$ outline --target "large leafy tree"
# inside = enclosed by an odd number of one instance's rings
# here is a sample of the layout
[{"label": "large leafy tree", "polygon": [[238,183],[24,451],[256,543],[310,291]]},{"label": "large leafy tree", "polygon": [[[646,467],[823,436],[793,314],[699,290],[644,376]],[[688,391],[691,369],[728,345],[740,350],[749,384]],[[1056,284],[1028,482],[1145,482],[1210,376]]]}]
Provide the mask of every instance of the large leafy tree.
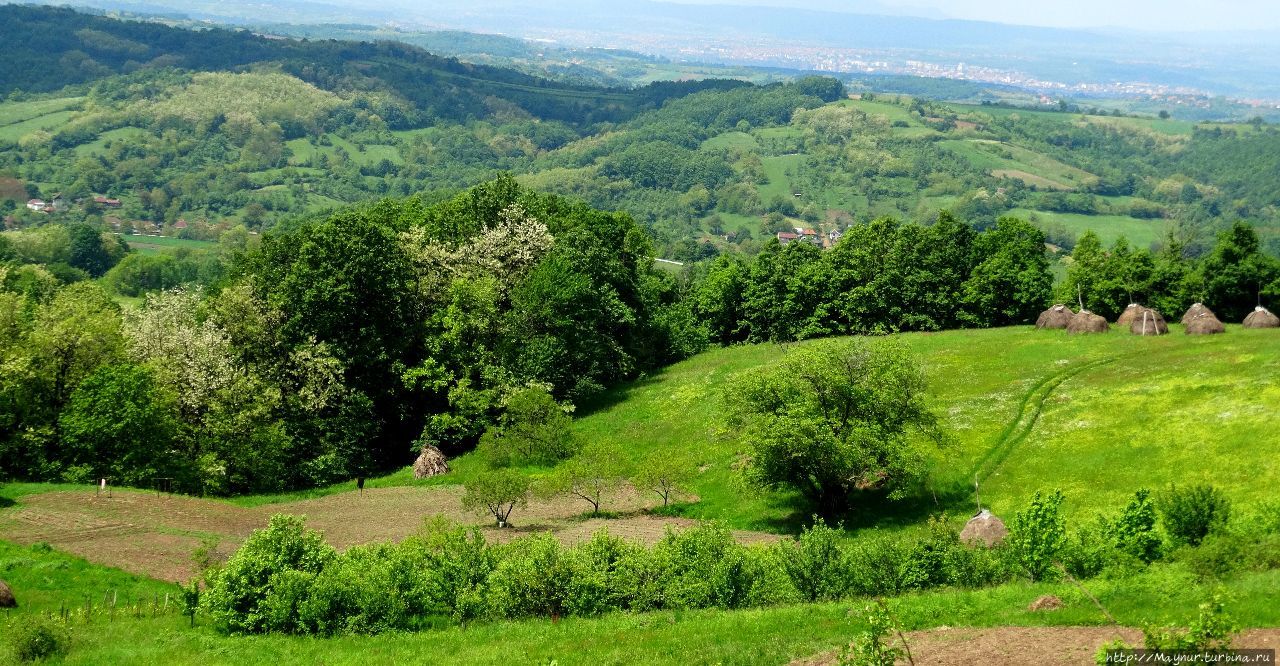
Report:
[{"label": "large leafy tree", "polygon": [[516,391],[506,399],[504,412],[497,423],[486,431],[480,442],[480,450],[492,466],[499,467],[515,464],[554,464],[572,455],[575,449],[570,416],[544,388],[535,386]]},{"label": "large leafy tree", "polygon": [[70,241],[69,250],[69,264],[86,272],[93,277],[99,277],[104,274],[119,260],[119,256],[114,256],[105,245],[101,232],[85,224],[76,224],[69,228]]},{"label": "large leafy tree", "polygon": [[388,202],[339,214],[323,222],[306,225],[291,233],[265,237],[260,252],[252,258],[253,286],[269,310],[281,313],[277,336],[288,349],[311,343],[324,343],[343,367],[346,387],[369,400],[370,410],[364,415],[372,419],[371,465],[399,463],[408,455],[407,443],[417,436],[421,426],[417,416],[422,405],[407,391],[401,373],[422,361],[424,313],[418,296],[413,269],[397,234],[399,207]]},{"label": "large leafy tree", "polygon": [[980,235],[976,242],[977,254],[981,258],[964,285],[964,301],[967,313],[975,324],[988,326],[1001,326],[1032,321],[1038,312],[1046,306],[1051,294],[1052,280],[1045,251],[1044,236],[1040,230],[1020,219],[1007,217],[998,220],[996,226]]},{"label": "large leafy tree", "polygon": [[1060,284],[1058,291],[1058,300],[1068,303],[1080,303],[1086,308],[1096,310],[1103,306],[1098,286],[1105,279],[1106,267],[1106,254],[1101,241],[1097,234],[1090,229],[1080,236],[1071,255],[1072,261],[1065,280]]},{"label": "large leafy tree", "polygon": [[779,365],[750,373],[732,385],[726,399],[734,425],[738,426],[749,453],[748,475],[766,486],[796,489],[812,502],[816,510],[829,515],[838,512],[862,493],[879,493],[900,499],[926,472],[926,445],[943,441],[937,417],[925,406],[926,381],[920,368],[900,342],[890,338],[871,340],[857,338],[821,341],[790,349]]},{"label": "large leafy tree", "polygon": [[60,412],[79,383],[99,366],[120,359],[123,349],[119,308],[101,288],[91,283],[77,283],[60,290],[51,302],[37,309],[36,321],[27,346],[35,381],[41,391],[40,406],[46,409],[51,418]]},{"label": "large leafy tree", "polygon": [[738,255],[722,255],[713,260],[693,292],[689,296],[695,316],[707,326],[712,341],[721,344],[727,344],[745,339],[743,324],[744,315],[743,294],[747,278],[748,264]]},{"label": "large leafy tree", "polygon": [[178,477],[189,459],[173,448],[173,440],[177,430],[176,411],[173,400],[154,379],[147,369],[138,365],[125,364],[102,366],[79,385],[60,417],[61,431],[78,481],[105,476],[122,485],[144,485],[156,476]]}]

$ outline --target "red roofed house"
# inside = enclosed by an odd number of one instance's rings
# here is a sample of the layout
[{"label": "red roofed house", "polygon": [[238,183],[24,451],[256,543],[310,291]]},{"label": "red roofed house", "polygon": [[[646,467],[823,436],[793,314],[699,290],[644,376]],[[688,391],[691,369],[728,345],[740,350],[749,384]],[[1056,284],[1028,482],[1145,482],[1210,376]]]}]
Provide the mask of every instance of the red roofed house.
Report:
[{"label": "red roofed house", "polygon": [[51,208],[50,204],[41,199],[34,198],[27,201],[26,207],[31,210],[41,212],[45,212]]},{"label": "red roofed house", "polygon": [[122,204],[120,200],[101,196],[94,196],[94,203],[109,208],[121,208]]},{"label": "red roofed house", "polygon": [[797,234],[788,232],[779,232],[775,235],[777,239],[782,245],[786,245],[800,237]]},{"label": "red roofed house", "polygon": [[795,230],[795,236],[812,244],[820,246],[821,242],[820,238],[817,232],[812,229],[796,227]]}]

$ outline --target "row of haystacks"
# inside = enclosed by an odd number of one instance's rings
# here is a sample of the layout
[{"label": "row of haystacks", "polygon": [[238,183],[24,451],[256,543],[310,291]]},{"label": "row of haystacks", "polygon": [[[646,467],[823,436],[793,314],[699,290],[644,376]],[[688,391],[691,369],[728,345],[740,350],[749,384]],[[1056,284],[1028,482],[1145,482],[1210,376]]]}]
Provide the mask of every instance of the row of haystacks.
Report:
[{"label": "row of haystacks", "polygon": [[[1063,304],[1056,304],[1040,315],[1036,323],[1036,329],[1064,329],[1071,334],[1107,333],[1111,329],[1106,319],[1086,309],[1075,312]],[[1116,321],[1118,325],[1127,326],[1132,334],[1146,336],[1168,335],[1169,329],[1166,321],[1159,311],[1135,303],[1129,305]],[[1181,318],[1186,335],[1203,335],[1225,333],[1225,327],[1212,311],[1202,303],[1195,303]],[[1280,318],[1259,305],[1243,322],[1244,328],[1280,328]]]}]

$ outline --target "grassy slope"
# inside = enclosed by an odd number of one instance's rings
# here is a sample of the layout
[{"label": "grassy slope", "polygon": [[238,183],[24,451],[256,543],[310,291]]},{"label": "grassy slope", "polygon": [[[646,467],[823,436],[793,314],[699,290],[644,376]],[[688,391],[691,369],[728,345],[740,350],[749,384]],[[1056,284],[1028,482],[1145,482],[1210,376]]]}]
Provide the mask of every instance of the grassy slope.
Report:
[{"label": "grassy slope", "polygon": [[[686,663],[775,664],[833,649],[864,628],[850,610],[862,604],[851,602],[786,606],[739,611],[697,611],[610,615],[596,618],[485,623],[414,633],[325,639],[287,636],[223,637],[203,624],[192,630],[174,607],[157,617],[134,618],[120,611],[109,621],[98,609],[89,624],[77,617],[71,622],[72,646],[64,664],[233,664],[258,663],[300,664],[467,663],[544,663],[553,659],[565,664]],[[1104,622],[1090,600],[1071,585],[1014,583],[986,590],[942,590],[909,595],[890,601],[907,630],[941,626],[1046,625],[1096,625]],[[30,614],[84,607],[87,598],[95,604],[115,590],[121,601],[161,598],[176,587],[92,565],[72,557],[0,543],[0,572],[15,586],[21,606],[17,611],[0,616],[0,659],[6,658],[3,627]],[[1125,624],[1186,623],[1211,588],[1175,566],[1160,566],[1122,581],[1089,581],[1088,588]],[[1280,586],[1280,572],[1236,576],[1223,585],[1235,598],[1227,608],[1244,627],[1280,625],[1280,606],[1268,602],[1268,594]],[[1063,598],[1067,607],[1052,613],[1027,612],[1027,602],[1049,592]]]},{"label": "grassy slope", "polygon": [[[934,406],[947,417],[956,440],[952,458],[938,465],[933,489],[943,504],[898,505],[877,519],[855,515],[855,524],[888,526],[917,525],[923,514],[947,508],[956,516],[970,511],[970,500],[960,491],[948,507],[949,490],[970,483],[975,465],[997,444],[1028,398],[1044,401],[1040,419],[983,486],[984,501],[1003,513],[1023,504],[1035,490],[1061,487],[1068,491],[1072,516],[1116,510],[1136,488],[1211,479],[1244,504],[1261,498],[1280,477],[1276,456],[1279,445],[1265,435],[1272,421],[1261,405],[1280,404],[1280,388],[1272,381],[1280,367],[1280,335],[1273,331],[1245,331],[1233,326],[1227,335],[1210,338],[1186,337],[1176,325],[1172,336],[1145,340],[1117,330],[1106,336],[1070,337],[1060,332],[1037,332],[1028,327],[902,336],[924,361],[931,380]],[[638,468],[648,456],[678,456],[702,471],[691,485],[702,501],[687,507],[689,515],[725,520],[736,528],[785,529],[796,517],[796,508],[787,495],[754,490],[741,484],[733,467],[741,455],[740,446],[718,425],[725,385],[735,374],[773,362],[785,352],[782,346],[758,345],[715,350],[676,365],[651,378],[614,391],[603,405],[578,419],[574,427],[585,439],[606,444],[625,465]],[[1115,359],[1069,378],[1046,396],[1036,393],[1037,383],[1099,359]],[[1215,468],[1229,471],[1211,477]]]},{"label": "grassy slope", "polygon": [[[1050,157],[1015,145],[985,140],[944,140],[940,145],[965,158],[977,167],[999,175],[1005,175],[1023,180],[1029,184],[1056,189],[1074,189],[1093,178],[1088,172],[1068,165]],[[1008,157],[991,152],[997,149],[1007,153]]]},{"label": "grassy slope", "polygon": [[[1223,336],[1187,337],[1176,323],[1170,336],[1142,339],[1117,329],[1105,336],[1068,336],[1059,331],[1036,331],[1028,327],[903,335],[904,341],[919,355],[929,376],[933,406],[945,417],[956,442],[935,466],[933,482],[919,501],[870,507],[850,517],[850,526],[916,530],[927,515],[947,510],[953,517],[967,515],[972,506],[969,490],[975,470],[991,471],[982,489],[983,502],[1004,513],[1022,506],[1035,490],[1062,487],[1068,494],[1067,511],[1073,520],[1118,509],[1135,489],[1204,480],[1220,485],[1244,508],[1262,498],[1280,477],[1276,442],[1267,435],[1273,423],[1264,406],[1280,404],[1280,386],[1272,380],[1280,369],[1280,332],[1243,330],[1233,324]],[[743,449],[719,418],[729,382],[741,373],[776,362],[786,346],[767,344],[715,349],[608,393],[594,404],[581,406],[573,428],[582,439],[610,448],[623,473],[637,472],[652,457],[677,458],[696,474],[688,488],[700,501],[679,505],[678,512],[691,517],[721,520],[736,528],[787,532],[796,529],[806,510],[790,494],[758,490],[742,482],[735,468]],[[474,455],[453,459],[450,475],[416,482],[407,469],[368,482],[368,487],[463,483],[484,467]],[[310,491],[234,498],[234,505],[253,506],[351,491],[346,483]],[[0,494],[35,492],[44,485],[11,485]],[[1018,420],[1029,427],[1028,432],[1008,432]]]},{"label": "grassy slope", "polygon": [[1162,240],[1169,226],[1168,220],[1159,219],[1142,219],[1124,215],[1092,215],[1031,210],[1023,208],[1010,210],[1008,214],[1031,220],[1034,214],[1035,223],[1043,228],[1048,226],[1059,225],[1075,234],[1077,237],[1090,230],[1094,231],[1107,246],[1111,245],[1118,237],[1123,236],[1136,248],[1149,248],[1154,241]]},{"label": "grassy slope", "polygon": [[[1062,487],[1068,494],[1067,512],[1074,525],[1099,509],[1115,511],[1135,487],[1210,480],[1224,488],[1242,508],[1267,497],[1280,474],[1267,406],[1280,404],[1280,387],[1272,379],[1280,368],[1280,333],[1232,328],[1223,336],[1190,339],[1175,327],[1173,336],[1145,340],[1120,333],[1082,338],[1024,328],[903,335],[927,366],[936,408],[946,415],[956,437],[955,460],[939,470],[940,479],[962,484],[983,459],[993,471],[983,486],[984,501],[1006,516],[1038,488]],[[403,635],[322,639],[285,637],[225,638],[204,627],[191,631],[177,615],[74,626],[74,648],[66,663],[401,663],[405,661],[489,663],[502,659],[535,662],[554,658],[563,663],[778,663],[835,647],[859,630],[846,603],[791,606],[743,611],[670,612],[547,621],[502,622]],[[753,492],[735,481],[736,444],[716,425],[723,388],[734,375],[778,360],[785,348],[775,344],[713,350],[610,394],[575,422],[579,434],[611,446],[622,463],[638,465],[649,455],[677,456],[704,470],[693,485],[703,502],[684,507],[692,515],[722,518],[734,525],[780,529],[792,527],[797,514],[785,495]],[[908,627],[1102,623],[1093,605],[1071,586],[1017,583],[986,590],[943,590],[905,596],[894,602]],[[81,605],[114,589],[131,598],[155,597],[176,588],[55,554],[0,543],[0,574],[19,591],[23,613]],[[1124,624],[1186,622],[1213,585],[1200,582],[1177,565],[1162,565],[1128,579],[1089,581],[1088,586]],[[1268,601],[1280,585],[1280,572],[1241,575],[1224,583],[1235,599],[1229,608],[1244,626],[1280,625],[1280,607]],[[463,455],[448,478],[416,483],[406,471],[371,481],[370,486],[457,482],[477,472],[477,460]],[[880,522],[885,528],[910,527],[938,508],[928,502],[888,512]],[[1051,615],[1025,612],[1027,602],[1046,592],[1062,596],[1068,607]],[[52,487],[42,484],[8,484],[0,492],[11,501]],[[238,499],[239,504],[267,503],[281,496]],[[953,515],[968,509],[968,499],[956,496]],[[1021,439],[1009,423],[1033,424]],[[311,494],[350,490],[347,484]]]}]

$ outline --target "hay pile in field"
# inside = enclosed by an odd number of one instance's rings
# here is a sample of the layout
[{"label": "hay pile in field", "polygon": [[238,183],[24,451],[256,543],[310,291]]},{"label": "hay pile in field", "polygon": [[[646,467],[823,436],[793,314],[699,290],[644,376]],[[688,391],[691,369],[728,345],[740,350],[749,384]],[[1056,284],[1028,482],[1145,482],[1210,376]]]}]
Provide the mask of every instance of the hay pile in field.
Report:
[{"label": "hay pile in field", "polygon": [[1202,303],[1194,303],[1182,317],[1181,322],[1184,325],[1190,322],[1195,317],[1205,314],[1216,319],[1216,315]]},{"label": "hay pile in field", "polygon": [[1008,530],[1002,521],[987,509],[983,509],[967,522],[960,535],[961,542],[970,545],[982,545],[991,547],[1001,543],[1008,534]]},{"label": "hay pile in field", "polygon": [[1225,332],[1225,327],[1221,321],[1211,313],[1203,313],[1185,321],[1185,333],[1189,335],[1201,335],[1220,334]]},{"label": "hay pile in field", "polygon": [[1075,313],[1069,308],[1062,304],[1056,304],[1039,315],[1036,324],[1036,329],[1065,329],[1068,325]]},{"label": "hay pile in field", "polygon": [[1033,612],[1059,610],[1065,605],[1060,598],[1051,594],[1039,597],[1026,608]]},{"label": "hay pile in field", "polygon": [[1074,334],[1106,333],[1111,329],[1106,319],[1087,310],[1082,310],[1073,316],[1066,328],[1068,333]]},{"label": "hay pile in field", "polygon": [[0,580],[0,608],[14,608],[18,606],[12,590],[5,581]]},{"label": "hay pile in field", "polygon": [[1276,328],[1280,328],[1280,318],[1263,307],[1259,306],[1245,318],[1243,322],[1243,327],[1253,329]]},{"label": "hay pile in field", "polygon": [[1126,326],[1132,323],[1136,316],[1147,308],[1137,303],[1130,303],[1117,319],[1116,323],[1117,325]]},{"label": "hay pile in field", "polygon": [[417,480],[447,473],[449,469],[446,457],[439,449],[431,445],[425,445],[413,465],[413,474]]},{"label": "hay pile in field", "polygon": [[1143,307],[1133,318],[1129,324],[1131,334],[1148,336],[1155,335],[1164,335],[1169,333],[1168,325],[1162,315],[1153,309]]}]

